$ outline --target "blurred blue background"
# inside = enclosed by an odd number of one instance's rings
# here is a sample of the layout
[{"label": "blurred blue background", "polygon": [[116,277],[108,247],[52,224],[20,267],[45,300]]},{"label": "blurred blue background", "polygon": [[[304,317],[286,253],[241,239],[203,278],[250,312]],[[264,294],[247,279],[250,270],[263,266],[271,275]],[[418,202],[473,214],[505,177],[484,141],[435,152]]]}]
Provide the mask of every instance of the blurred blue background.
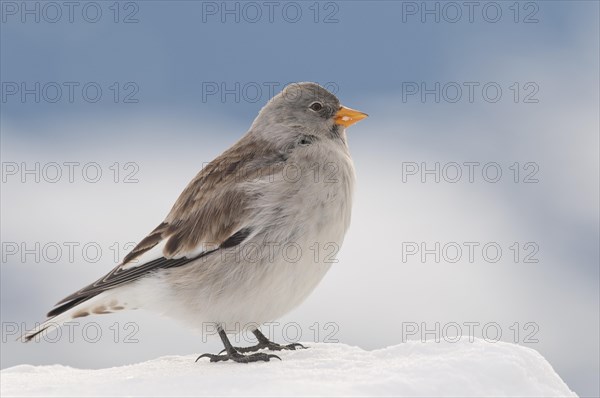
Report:
[{"label": "blurred blue background", "polygon": [[[333,330],[337,340],[370,349],[401,343],[406,322],[433,328],[436,323],[494,322],[501,327],[501,339],[538,349],[573,390],[582,395],[597,396],[599,367],[599,5],[594,1],[476,2],[471,10],[461,2],[396,2],[390,1],[282,2],[120,1],[74,2],[72,10],[60,2],[1,2],[0,44],[2,193],[2,264],[1,268],[2,368],[23,363],[102,367],[141,361],[161,355],[210,352],[220,346],[214,338],[207,343],[181,325],[141,311],[89,319],[100,325],[105,336],[94,344],[80,337],[27,345],[14,342],[14,330],[32,326],[58,300],[110,270],[131,246],[160,222],[182,189],[198,170],[242,135],[269,97],[291,81],[315,81],[327,86],[348,106],[370,113],[370,118],[349,129],[349,142],[358,174],[352,225],[336,264],[307,302],[279,322],[297,322],[303,329],[302,341],[323,340]],[[426,243],[428,248],[452,242],[496,243],[503,251],[499,262],[486,261],[478,248],[473,263],[463,257],[455,263],[406,255],[404,242]],[[455,183],[421,174],[422,166],[433,168],[479,161],[472,183],[465,174]],[[494,161],[503,172],[497,183],[485,181],[480,169]],[[135,322],[137,344],[123,343],[127,322]],[[71,183],[65,162],[77,162]],[[416,164],[420,170],[414,175],[405,173]],[[523,262],[531,252],[538,263]],[[538,182],[524,180],[531,172]],[[514,241],[520,249],[515,262]],[[468,85],[475,87],[470,101]],[[121,334],[114,338],[114,323]]]}]

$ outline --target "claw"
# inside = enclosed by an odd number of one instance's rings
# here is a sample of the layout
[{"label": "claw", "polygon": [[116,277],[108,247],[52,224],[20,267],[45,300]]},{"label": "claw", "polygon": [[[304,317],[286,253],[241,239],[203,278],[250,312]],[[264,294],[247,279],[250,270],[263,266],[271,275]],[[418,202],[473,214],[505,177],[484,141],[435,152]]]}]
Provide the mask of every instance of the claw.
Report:
[{"label": "claw", "polygon": [[262,361],[268,362],[270,359],[275,358],[281,360],[279,356],[271,354],[262,353],[258,353],[247,355],[243,355],[243,353],[253,352],[265,348],[276,351],[285,350],[295,350],[299,348],[305,349],[308,348],[299,343],[294,343],[286,345],[281,345],[270,341],[257,329],[253,331],[259,342],[254,346],[242,348],[233,347],[226,334],[223,329],[219,329],[219,335],[225,347],[219,354],[203,354],[198,357],[195,362],[197,362],[202,358],[209,358],[211,362],[215,362],[231,360],[240,363],[246,363]]},{"label": "claw", "polygon": [[204,353],[206,354],[203,354],[197,357],[198,358],[194,361],[197,362],[202,358],[207,357],[211,359],[212,362],[212,357],[216,356],[212,354]]},{"label": "claw", "polygon": [[[244,353],[254,352],[265,348],[272,351],[290,350],[303,349],[307,349],[307,347],[299,343],[294,343],[286,345],[282,345],[271,342],[267,343],[259,343],[253,346],[247,347],[234,347],[237,352]],[[227,351],[225,348],[218,353],[221,354]]]},{"label": "claw", "polygon": [[196,363],[200,359],[205,357],[210,358],[210,362],[217,362],[231,360],[238,363],[248,363],[262,361],[267,362],[274,358],[281,360],[281,358],[276,355],[271,354],[259,353],[248,355],[244,355],[237,353],[231,354],[233,355],[227,354],[223,355],[207,354],[202,354],[196,359]]}]

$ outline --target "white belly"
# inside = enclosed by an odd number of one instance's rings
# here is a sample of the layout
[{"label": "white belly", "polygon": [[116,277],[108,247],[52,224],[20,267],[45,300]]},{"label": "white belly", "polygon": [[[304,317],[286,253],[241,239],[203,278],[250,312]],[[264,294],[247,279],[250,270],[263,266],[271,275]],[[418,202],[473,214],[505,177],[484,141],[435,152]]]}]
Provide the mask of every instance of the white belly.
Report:
[{"label": "white belly", "polygon": [[[262,204],[283,209],[280,217],[253,220],[258,225],[271,225],[261,233],[238,246],[221,251],[184,266],[165,271],[162,278],[146,279],[135,285],[136,296],[143,296],[144,308],[150,308],[187,323],[202,330],[207,323],[221,325],[227,330],[255,329],[262,323],[275,320],[302,303],[318,284],[334,262],[349,224],[353,181],[353,170],[349,157],[334,159],[339,168],[333,180],[331,175],[326,174],[331,168],[325,167],[320,181],[316,181],[311,171],[307,173],[304,180],[294,182],[297,186],[289,185],[297,195],[285,195],[275,203]],[[265,201],[282,190],[275,184],[266,186]],[[320,153],[324,165],[327,161]]]}]

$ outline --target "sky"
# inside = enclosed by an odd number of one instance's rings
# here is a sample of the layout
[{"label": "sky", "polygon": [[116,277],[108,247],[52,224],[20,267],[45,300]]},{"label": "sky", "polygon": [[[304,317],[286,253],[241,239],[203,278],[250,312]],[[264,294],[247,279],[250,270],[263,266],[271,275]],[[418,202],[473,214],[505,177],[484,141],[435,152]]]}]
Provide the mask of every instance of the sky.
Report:
[{"label": "sky", "polygon": [[277,339],[293,339],[298,327],[303,341],[338,341],[368,349],[381,348],[410,340],[443,338],[458,333],[522,344],[540,351],[571,388],[580,395],[599,395],[599,332],[599,5],[595,1],[473,2],[311,1],[282,2],[122,1],[73,2],[72,7],[60,3],[0,1],[0,136],[2,168],[1,217],[2,262],[1,267],[2,368],[19,364],[62,364],[90,368],[122,365],[163,355],[208,352],[219,348],[218,339],[199,336],[178,323],[143,311],[87,319],[74,326],[73,340],[64,335],[27,346],[13,341],[13,333],[37,322],[60,299],[106,273],[138,241],[160,223],[185,185],[203,166],[242,136],[267,100],[290,82],[315,81],[333,91],[345,105],[371,115],[347,131],[357,176],[352,223],[335,265],[306,302],[268,328]]}]

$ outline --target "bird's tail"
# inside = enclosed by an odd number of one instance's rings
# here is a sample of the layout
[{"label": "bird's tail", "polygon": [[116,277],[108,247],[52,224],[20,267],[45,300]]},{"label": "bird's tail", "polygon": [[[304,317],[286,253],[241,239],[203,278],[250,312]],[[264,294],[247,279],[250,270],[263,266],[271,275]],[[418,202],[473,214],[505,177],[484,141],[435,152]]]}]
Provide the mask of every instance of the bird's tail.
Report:
[{"label": "bird's tail", "polygon": [[42,336],[52,330],[61,326],[65,323],[77,318],[84,317],[91,314],[105,314],[113,312],[113,310],[119,310],[124,308],[116,305],[116,300],[111,300],[111,296],[110,292],[104,292],[99,294],[82,297],[76,299],[59,305],[47,314],[48,318],[42,323],[20,336],[19,340],[27,343],[38,336]]}]

